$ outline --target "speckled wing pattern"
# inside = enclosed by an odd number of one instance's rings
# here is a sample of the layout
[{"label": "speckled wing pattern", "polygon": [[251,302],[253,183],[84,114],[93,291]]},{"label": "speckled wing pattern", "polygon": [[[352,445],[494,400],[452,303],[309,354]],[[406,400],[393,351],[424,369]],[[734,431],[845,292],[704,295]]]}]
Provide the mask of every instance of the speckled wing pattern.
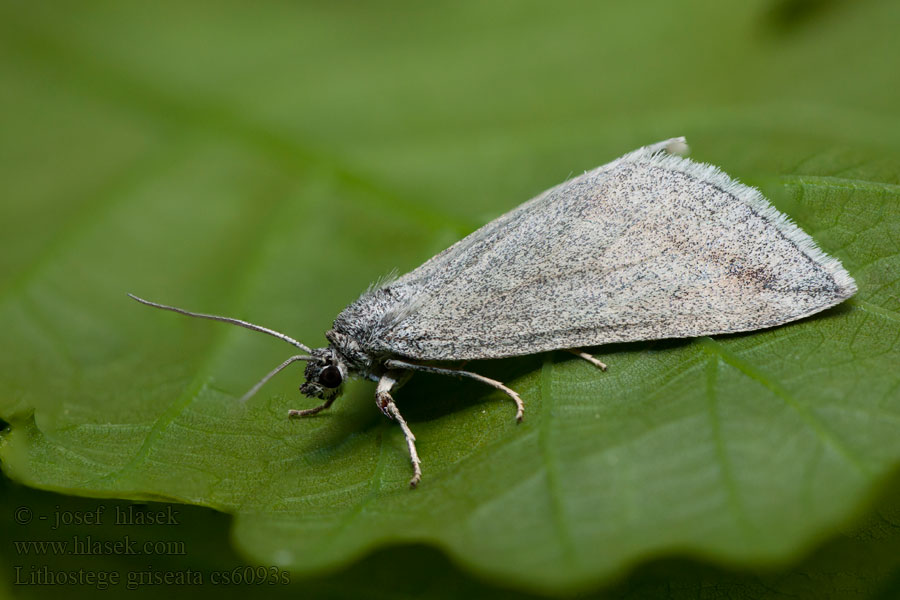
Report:
[{"label": "speckled wing pattern", "polygon": [[400,278],[368,292],[339,315],[334,327],[355,335],[369,352],[427,360],[499,358],[566,348],[588,347],[614,342],[699,336],[772,327],[816,313],[853,296],[857,286],[838,261],[819,250],[812,239],[775,208],[756,190],[736,182],[715,167],[661,152],[667,141],[638,150],[551,189],[488,224]]}]

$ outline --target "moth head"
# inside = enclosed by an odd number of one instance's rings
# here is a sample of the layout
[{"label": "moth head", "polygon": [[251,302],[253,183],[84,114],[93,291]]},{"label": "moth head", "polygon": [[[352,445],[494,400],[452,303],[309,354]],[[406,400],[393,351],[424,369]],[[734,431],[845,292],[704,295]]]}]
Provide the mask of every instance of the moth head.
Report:
[{"label": "moth head", "polygon": [[337,397],[343,392],[343,385],[348,376],[348,368],[331,347],[312,350],[312,356],[317,359],[308,362],[305,371],[306,382],[299,387],[300,391],[308,397],[329,400]]}]

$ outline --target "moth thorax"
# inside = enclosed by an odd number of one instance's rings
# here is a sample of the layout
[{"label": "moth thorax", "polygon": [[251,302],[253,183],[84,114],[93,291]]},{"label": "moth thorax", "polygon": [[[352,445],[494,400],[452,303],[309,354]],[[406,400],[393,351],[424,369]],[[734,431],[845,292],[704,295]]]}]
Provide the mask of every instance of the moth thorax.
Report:
[{"label": "moth thorax", "polygon": [[326,332],[325,336],[331,343],[334,351],[348,363],[348,366],[355,370],[366,371],[370,365],[372,359],[362,348],[358,342],[352,337],[332,329]]}]

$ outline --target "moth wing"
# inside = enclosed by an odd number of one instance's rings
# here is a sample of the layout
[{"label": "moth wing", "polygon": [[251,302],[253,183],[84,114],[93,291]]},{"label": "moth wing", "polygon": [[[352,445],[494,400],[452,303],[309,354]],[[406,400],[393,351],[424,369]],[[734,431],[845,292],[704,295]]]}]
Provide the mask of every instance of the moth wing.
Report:
[{"label": "moth wing", "polygon": [[384,310],[368,311],[373,320],[364,327],[369,351],[424,360],[445,360],[495,358],[626,341],[697,336],[758,329],[790,322],[837,304],[856,293],[855,283],[837,260],[822,253],[810,237],[768,203],[758,191],[734,181],[717,168],[660,152],[683,137],[640,149],[553,188],[477,230],[410,273],[360,299]]}]

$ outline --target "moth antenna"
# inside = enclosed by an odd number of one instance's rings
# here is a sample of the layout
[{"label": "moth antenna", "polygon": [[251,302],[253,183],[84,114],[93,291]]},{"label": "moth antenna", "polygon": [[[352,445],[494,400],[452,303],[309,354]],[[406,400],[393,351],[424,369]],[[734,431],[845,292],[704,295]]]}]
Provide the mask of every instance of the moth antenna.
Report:
[{"label": "moth antenna", "polygon": [[[228,323],[267,334],[280,339],[293,345],[307,352],[312,353],[311,348],[284,334],[270,329],[241,320],[233,318],[215,315],[197,313],[178,308],[149,301],[128,293],[127,295],[133,299],[143,304],[157,308],[171,311],[193,317],[214,320]],[[319,360],[311,356],[309,360]]]},{"label": "moth antenna", "polygon": [[312,361],[319,360],[317,357],[305,355],[296,355],[289,358],[277,367],[268,373],[240,398],[240,402],[243,403],[251,397],[275,375],[294,362],[299,361]]}]

